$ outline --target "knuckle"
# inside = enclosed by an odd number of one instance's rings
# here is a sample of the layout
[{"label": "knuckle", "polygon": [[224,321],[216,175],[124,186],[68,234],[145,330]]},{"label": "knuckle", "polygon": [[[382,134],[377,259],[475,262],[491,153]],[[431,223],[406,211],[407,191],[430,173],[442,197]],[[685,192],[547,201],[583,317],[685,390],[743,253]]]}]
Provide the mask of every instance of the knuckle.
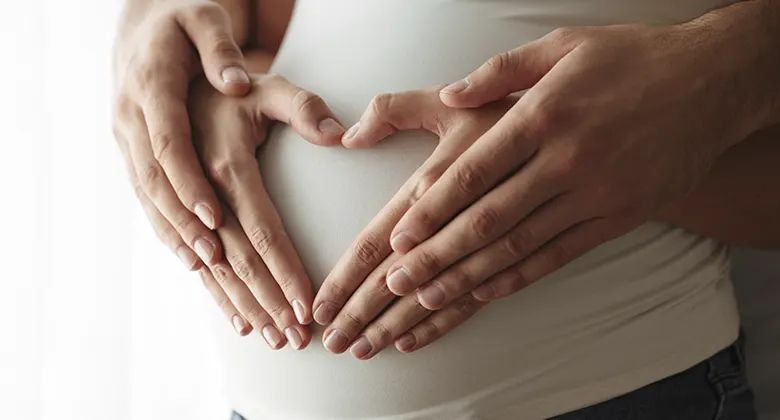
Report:
[{"label": "knuckle", "polygon": [[117,97],[115,105],[115,115],[118,120],[124,120],[128,119],[134,115],[136,107],[135,103],[130,96],[124,93],[120,93]]},{"label": "knuckle", "polygon": [[394,339],[394,335],[386,325],[380,321],[376,321],[371,327],[372,331],[372,335],[376,337],[376,342],[382,346],[392,342]]},{"label": "knuckle", "polygon": [[347,300],[350,295],[347,290],[337,283],[333,282],[328,285],[326,289],[331,300],[338,302],[343,302]]},{"label": "knuckle", "polygon": [[556,43],[566,43],[574,38],[577,32],[577,28],[573,27],[560,27],[550,32],[548,36],[550,40]]},{"label": "knuckle", "polygon": [[220,158],[209,161],[206,165],[207,175],[219,185],[223,187],[232,184],[234,180],[238,179],[238,167],[232,159],[224,158]]},{"label": "knuckle", "polygon": [[279,286],[283,293],[287,294],[293,291],[295,287],[296,283],[293,277],[286,275],[280,275],[275,278],[275,280],[278,286]]},{"label": "knuckle", "polygon": [[521,224],[503,240],[503,244],[509,255],[518,260],[524,258],[528,253],[533,244],[536,242],[536,235],[527,227]]},{"label": "knuckle", "polygon": [[254,226],[249,233],[249,238],[254,248],[262,259],[263,258],[267,257],[271,250],[275,247],[278,240],[278,234],[272,229],[265,226]]},{"label": "knuckle", "polygon": [[232,38],[222,31],[215,31],[208,37],[211,39],[209,48],[214,54],[232,59],[236,58],[239,54],[239,48]]},{"label": "knuckle", "polygon": [[142,186],[144,191],[152,191],[154,186],[161,182],[164,175],[161,168],[155,164],[150,164],[142,169],[139,175],[139,181]]},{"label": "knuckle", "polygon": [[358,239],[353,246],[353,251],[356,258],[360,264],[368,266],[373,266],[379,263],[382,257],[381,248],[380,249],[378,238],[372,234],[368,234]]},{"label": "knuckle", "polygon": [[264,318],[264,314],[261,309],[257,308],[248,309],[244,315],[245,319],[253,326],[258,326],[263,323]]},{"label": "knuckle", "polygon": [[216,300],[216,302],[219,308],[224,314],[229,315],[234,315],[235,311],[231,302],[227,297],[221,297]]},{"label": "knuckle", "polygon": [[441,269],[442,265],[438,258],[435,254],[431,252],[426,250],[422,250],[416,258],[417,259],[417,263],[422,269],[426,273],[433,275],[434,273],[438,273]]},{"label": "knuckle", "polygon": [[213,275],[215,279],[220,285],[224,287],[227,283],[229,278],[228,276],[228,272],[225,267],[220,265],[216,265],[212,270]]},{"label": "knuckle", "polygon": [[476,164],[472,163],[470,164],[463,164],[456,168],[454,173],[456,184],[463,194],[471,195],[480,193],[486,186],[484,171]]},{"label": "knuckle", "polygon": [[471,316],[476,311],[477,307],[476,300],[469,298],[464,298],[455,303],[454,308],[461,316],[462,318],[466,318]]},{"label": "knuckle", "polygon": [[133,182],[132,187],[134,194],[139,201],[146,199],[146,194],[143,186],[140,181],[137,181]]},{"label": "knuckle", "polygon": [[456,286],[457,290],[462,290],[466,288],[471,285],[472,281],[472,277],[467,274],[459,264],[450,267],[446,272],[446,283],[444,277],[438,282],[443,291],[444,290],[446,295],[448,288],[443,285],[447,284],[451,284]]},{"label": "knuckle", "polygon": [[350,327],[357,331],[362,329],[366,324],[366,323],[361,316],[357,314],[350,311],[344,311],[342,315],[344,319]]},{"label": "knuckle", "polygon": [[411,200],[410,204],[413,204],[420,200],[425,193],[437,182],[444,171],[437,169],[428,169],[419,175],[411,194]]},{"label": "knuckle", "polygon": [[201,2],[191,6],[186,9],[187,18],[203,22],[213,21],[216,18],[220,18],[224,17],[225,11],[217,2]]},{"label": "knuckle", "polygon": [[235,254],[228,257],[228,260],[236,275],[248,284],[255,281],[256,269],[256,261],[252,261],[255,257],[238,254]]},{"label": "knuckle", "polygon": [[185,214],[181,216],[172,222],[177,232],[189,232],[195,223],[196,219],[190,215]]},{"label": "knuckle", "polygon": [[375,280],[375,286],[376,287],[372,288],[374,295],[379,296],[395,296],[390,290],[387,284],[386,275],[381,276],[377,276]]},{"label": "knuckle", "polygon": [[270,308],[266,308],[267,313],[278,323],[276,324],[282,324],[278,326],[283,326],[282,320],[282,317],[287,309],[286,303],[277,303],[270,306]]},{"label": "knuckle", "polygon": [[538,138],[556,129],[564,126],[567,118],[567,112],[564,106],[559,99],[549,96],[535,101],[530,106],[530,110],[526,122],[529,130],[532,135]]},{"label": "knuckle", "polygon": [[501,74],[509,70],[512,62],[512,54],[508,51],[503,52],[492,56],[486,63],[486,67],[490,73]]},{"label": "knuckle", "polygon": [[392,106],[393,101],[395,97],[394,94],[386,93],[382,93],[384,94],[379,94],[373,97],[370,103],[369,108],[373,114],[381,119],[386,119],[389,117]]},{"label": "knuckle", "polygon": [[511,270],[507,278],[507,282],[508,290],[501,290],[497,287],[498,297],[502,297],[515,292],[521,289],[530,282],[523,270],[522,266]]},{"label": "knuckle", "polygon": [[419,325],[423,333],[424,341],[429,342],[437,339],[441,336],[441,332],[439,327],[432,321],[429,319],[420,323]]},{"label": "knuckle", "polygon": [[558,241],[553,241],[547,245],[546,250],[547,257],[550,263],[557,268],[564,265],[570,261],[571,255],[567,247]]},{"label": "knuckle", "polygon": [[499,213],[491,207],[487,206],[477,210],[476,210],[470,219],[469,225],[478,238],[485,240],[492,238],[500,224],[501,219]]},{"label": "knuckle", "polygon": [[293,98],[292,103],[293,108],[295,111],[294,115],[299,115],[304,114],[308,112],[312,109],[318,106],[323,104],[323,100],[317,95],[313,93],[306,90],[299,90]]},{"label": "knuckle", "polygon": [[172,146],[175,144],[176,140],[172,134],[168,133],[155,133],[150,136],[154,155],[155,159],[163,165],[164,159],[168,158],[170,154]]},{"label": "knuckle", "polygon": [[410,226],[414,226],[416,231],[418,228],[420,232],[429,233],[437,231],[438,224],[436,218],[426,209],[421,208],[413,213],[410,217]]}]

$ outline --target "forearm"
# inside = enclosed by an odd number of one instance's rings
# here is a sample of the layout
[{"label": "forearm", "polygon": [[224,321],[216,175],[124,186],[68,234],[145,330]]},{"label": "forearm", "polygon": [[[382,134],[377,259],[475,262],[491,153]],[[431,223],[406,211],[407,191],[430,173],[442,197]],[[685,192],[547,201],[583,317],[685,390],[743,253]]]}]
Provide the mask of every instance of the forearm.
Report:
[{"label": "forearm", "polygon": [[730,244],[760,248],[780,248],[780,126],[775,126],[752,135],[724,153],[716,163],[708,176],[697,189],[681,201],[663,210],[659,218],[675,225],[697,233],[715,238]]},{"label": "forearm", "polygon": [[708,64],[708,77],[691,83],[709,83],[708,90],[716,94],[711,98],[722,108],[721,116],[732,120],[736,127],[728,145],[736,144],[758,130],[780,124],[780,0],[746,0],[711,12],[681,26],[698,34],[693,42],[689,41],[693,54],[696,49],[714,51],[717,62]]}]

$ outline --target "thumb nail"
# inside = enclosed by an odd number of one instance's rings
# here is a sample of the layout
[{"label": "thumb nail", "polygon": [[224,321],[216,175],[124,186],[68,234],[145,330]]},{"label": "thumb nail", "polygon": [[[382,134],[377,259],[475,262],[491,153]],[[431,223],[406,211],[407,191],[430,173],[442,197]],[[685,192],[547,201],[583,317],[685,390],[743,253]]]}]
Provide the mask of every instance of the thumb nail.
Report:
[{"label": "thumb nail", "polygon": [[461,92],[465,90],[471,84],[468,78],[463,79],[451,84],[440,91],[440,93],[445,94],[456,94]]},{"label": "thumb nail", "polygon": [[249,78],[245,70],[239,67],[230,67],[223,70],[221,75],[224,83],[229,84],[234,84],[232,83],[240,84],[244,84],[249,83]]}]

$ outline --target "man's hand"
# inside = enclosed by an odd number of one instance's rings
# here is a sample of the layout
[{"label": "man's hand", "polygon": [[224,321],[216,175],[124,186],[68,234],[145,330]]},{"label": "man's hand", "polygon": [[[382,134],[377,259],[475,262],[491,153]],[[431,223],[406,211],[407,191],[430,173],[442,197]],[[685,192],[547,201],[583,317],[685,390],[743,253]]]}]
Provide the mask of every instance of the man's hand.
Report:
[{"label": "man's hand", "polygon": [[[397,295],[407,295],[439,275],[421,294],[423,305],[434,310],[449,299],[454,283],[474,287],[473,296],[482,302],[506,296],[554,271],[593,248],[646,222],[664,205],[678,200],[698,185],[719,155],[770,119],[771,96],[741,76],[753,56],[741,42],[719,42],[719,31],[695,26],[655,27],[627,25],[620,26],[564,29],[508,53],[494,57],[464,80],[442,90],[441,99],[450,106],[473,107],[524,89],[528,89],[508,113],[481,138],[464,152],[402,217],[391,233],[391,247],[404,256],[389,267],[388,288]],[[442,271],[463,259],[480,270]],[[483,285],[484,269],[501,271]],[[726,51],[734,62],[721,60]],[[496,258],[496,251],[502,251],[506,258]]]},{"label": "man's hand", "polygon": [[[352,348],[353,355],[361,359],[370,358],[412,328],[414,342],[410,344],[409,336],[397,344],[402,351],[410,351],[422,347],[461,323],[483,305],[467,293],[471,290],[468,284],[458,284],[459,276],[447,279],[445,283],[452,288],[447,300],[438,304],[437,308],[446,307],[429,317],[432,312],[422,305],[416,295],[405,296],[385,309],[397,297],[386,287],[386,271],[401,256],[390,249],[390,231],[403,215],[438,177],[515,103],[515,99],[509,98],[474,109],[448,109],[438,98],[439,87],[427,90],[381,95],[374,99],[360,120],[359,132],[343,142],[346,147],[366,147],[397,131],[422,128],[440,136],[439,144],[428,160],[424,163],[358,237],[325,281],[315,300],[315,318],[318,323],[328,326],[323,335],[325,347],[336,354],[342,352],[360,335]],[[473,270],[477,268],[467,264],[452,266],[451,272],[456,275],[463,269]]]},{"label": "man's hand", "polygon": [[243,98],[232,98],[221,94],[202,78],[193,82],[189,101],[195,147],[206,170],[206,176],[215,187],[222,202],[224,224],[216,231],[224,247],[225,258],[201,270],[201,277],[220,307],[242,336],[254,329],[260,332],[272,348],[277,349],[284,345],[283,333],[296,349],[304,348],[310,340],[310,331],[304,325],[312,321],[311,306],[313,295],[310,281],[286,233],[281,219],[265,190],[255,155],[258,148],[265,139],[269,124],[273,121],[288,123],[303,137],[314,144],[325,146],[339,144],[343,129],[320,97],[294,86],[281,77],[273,75],[252,76],[252,92]]},{"label": "man's hand", "polygon": [[222,7],[212,1],[179,1],[153,4],[134,28],[128,28],[118,46],[116,68],[117,86],[114,125],[115,138],[124,156],[129,175],[138,198],[158,235],[189,269],[202,268],[202,263],[213,264],[222,256],[219,238],[211,231],[222,223],[220,204],[199,163],[190,136],[190,123],[187,111],[187,97],[190,81],[203,70],[213,87],[225,94],[240,96],[249,92],[250,84],[241,52],[233,39],[230,18]]}]

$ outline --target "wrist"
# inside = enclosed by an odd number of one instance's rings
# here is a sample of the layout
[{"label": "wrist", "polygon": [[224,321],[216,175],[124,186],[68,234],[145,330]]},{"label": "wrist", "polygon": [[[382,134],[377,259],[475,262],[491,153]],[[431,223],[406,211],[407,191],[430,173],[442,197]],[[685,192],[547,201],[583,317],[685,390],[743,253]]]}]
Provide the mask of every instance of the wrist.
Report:
[{"label": "wrist", "polygon": [[710,51],[708,58],[703,61],[712,83],[711,90],[717,95],[712,99],[719,101],[721,110],[720,117],[729,119],[733,125],[733,130],[728,137],[728,146],[732,146],[758,130],[780,123],[780,41],[778,24],[768,13],[778,16],[778,2],[754,0],[739,3],[707,14],[695,20],[682,25],[683,30],[695,33],[690,45],[692,57],[700,50]]}]

